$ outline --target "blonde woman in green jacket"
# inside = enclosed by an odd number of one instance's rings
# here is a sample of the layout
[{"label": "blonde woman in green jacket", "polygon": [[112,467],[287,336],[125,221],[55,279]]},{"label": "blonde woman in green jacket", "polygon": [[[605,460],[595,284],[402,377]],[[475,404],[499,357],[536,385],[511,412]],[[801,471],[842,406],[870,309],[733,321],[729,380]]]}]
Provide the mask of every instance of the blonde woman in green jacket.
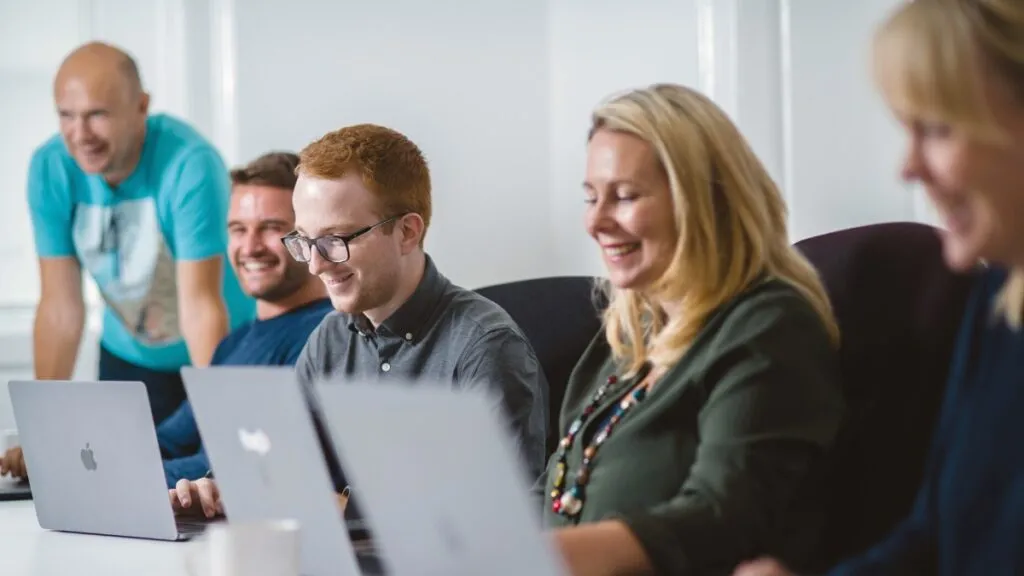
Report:
[{"label": "blonde woman in green jacket", "polygon": [[584,192],[586,229],[599,248],[607,269],[610,304],[605,315],[605,331],[591,344],[571,376],[561,414],[562,441],[536,488],[544,501],[545,519],[571,573],[580,575],[643,574],[701,575],[728,574],[737,563],[769,552],[798,564],[814,545],[820,470],[840,426],[844,405],[837,368],[838,332],[826,294],[814,270],[789,243],[783,196],[729,118],[709,99],[683,86],[657,85],[615,97],[595,110],[589,140]]}]

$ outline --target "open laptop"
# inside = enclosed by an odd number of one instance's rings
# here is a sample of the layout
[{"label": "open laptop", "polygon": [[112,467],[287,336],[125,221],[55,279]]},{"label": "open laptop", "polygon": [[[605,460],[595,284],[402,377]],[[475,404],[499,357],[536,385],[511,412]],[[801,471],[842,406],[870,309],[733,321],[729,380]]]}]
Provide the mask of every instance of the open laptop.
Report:
[{"label": "open laptop", "polygon": [[[15,477],[11,475],[0,475],[0,501],[31,500],[31,490],[27,479]],[[16,431],[0,431],[0,460],[9,449],[20,445],[17,439],[17,435]]]},{"label": "open laptop", "polygon": [[217,484],[229,522],[275,519],[294,519],[300,524],[301,571],[304,575],[317,576],[335,575],[344,576],[360,574],[360,562],[368,573],[380,569],[372,550],[357,559],[348,528],[335,497],[333,484],[309,410],[309,406],[292,367],[250,367],[216,366],[205,368],[181,368],[182,377]]},{"label": "open laptop", "polygon": [[74,381],[34,380],[8,382],[9,392],[31,484],[31,490],[38,522],[43,529],[72,532],[176,541],[189,539],[203,530],[206,523],[178,522],[170,506],[166,482],[145,384],[137,381]]},{"label": "open laptop", "polygon": [[339,459],[354,492],[359,494],[376,544],[394,573],[430,575],[551,576],[565,573],[560,559],[542,532],[540,514],[529,495],[530,482],[521,464],[506,421],[491,410],[495,402],[482,392],[452,390],[449,382],[419,382],[415,384],[346,381],[320,383],[316,390]]},{"label": "open laptop", "polygon": [[5,476],[0,478],[0,502],[4,501],[25,500],[30,500],[32,497],[31,489],[27,479],[17,479]]}]

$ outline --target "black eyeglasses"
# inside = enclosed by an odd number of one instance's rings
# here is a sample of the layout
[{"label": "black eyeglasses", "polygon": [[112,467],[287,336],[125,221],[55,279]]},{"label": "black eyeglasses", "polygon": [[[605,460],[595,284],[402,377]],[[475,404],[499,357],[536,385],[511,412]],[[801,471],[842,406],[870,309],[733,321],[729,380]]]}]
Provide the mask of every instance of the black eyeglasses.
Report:
[{"label": "black eyeglasses", "polygon": [[404,216],[403,214],[390,217],[346,235],[336,234],[330,234],[315,238],[308,238],[296,232],[292,232],[280,239],[290,254],[297,262],[308,263],[312,256],[312,249],[314,245],[321,257],[333,263],[344,263],[350,258],[349,242],[371,231],[379,226],[386,224]]}]

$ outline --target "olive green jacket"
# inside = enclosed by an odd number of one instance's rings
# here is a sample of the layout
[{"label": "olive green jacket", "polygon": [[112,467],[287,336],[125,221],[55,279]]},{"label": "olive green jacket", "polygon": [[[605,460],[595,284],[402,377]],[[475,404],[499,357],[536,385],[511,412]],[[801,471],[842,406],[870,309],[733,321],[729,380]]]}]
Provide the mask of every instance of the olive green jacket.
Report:
[{"label": "olive green jacket", "polygon": [[[812,549],[821,517],[820,502],[824,457],[838,433],[844,408],[835,350],[818,315],[792,286],[772,279],[756,286],[715,312],[680,361],[663,376],[639,405],[627,412],[595,456],[582,512],[576,521],[552,513],[551,498],[555,453],[534,489],[543,500],[545,525],[557,527],[612,518],[623,520],[642,545],[658,573],[677,575],[729,574],[737,562],[768,553],[799,565]],[[603,334],[597,335],[570,377],[559,421],[563,433],[611,374],[618,374]],[[576,438],[568,454],[567,489],[580,466],[583,448],[602,426],[612,408],[643,374],[606,396]]]}]

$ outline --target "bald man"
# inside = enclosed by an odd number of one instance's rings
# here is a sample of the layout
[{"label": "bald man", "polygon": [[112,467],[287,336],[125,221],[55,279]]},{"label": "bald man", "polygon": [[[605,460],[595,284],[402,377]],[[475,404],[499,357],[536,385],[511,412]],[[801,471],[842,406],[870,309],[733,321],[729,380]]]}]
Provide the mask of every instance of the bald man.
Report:
[{"label": "bald man", "polygon": [[34,369],[38,379],[70,379],[86,318],[81,279],[83,269],[94,279],[105,302],[98,377],[103,380],[140,380],[146,383],[155,422],[161,421],[185,399],[178,369],[185,364],[207,366],[219,341],[232,329],[254,317],[255,302],[241,291],[233,271],[225,265],[227,237],[225,229],[230,191],[229,173],[217,150],[193,128],[172,116],[149,113],[149,96],[143,89],[136,63],[124,51],[104,43],[89,43],[73,51],[60,66],[54,82],[54,97],[61,131],[36,149],[29,164],[28,197],[41,278],[41,294],[34,326]]}]

